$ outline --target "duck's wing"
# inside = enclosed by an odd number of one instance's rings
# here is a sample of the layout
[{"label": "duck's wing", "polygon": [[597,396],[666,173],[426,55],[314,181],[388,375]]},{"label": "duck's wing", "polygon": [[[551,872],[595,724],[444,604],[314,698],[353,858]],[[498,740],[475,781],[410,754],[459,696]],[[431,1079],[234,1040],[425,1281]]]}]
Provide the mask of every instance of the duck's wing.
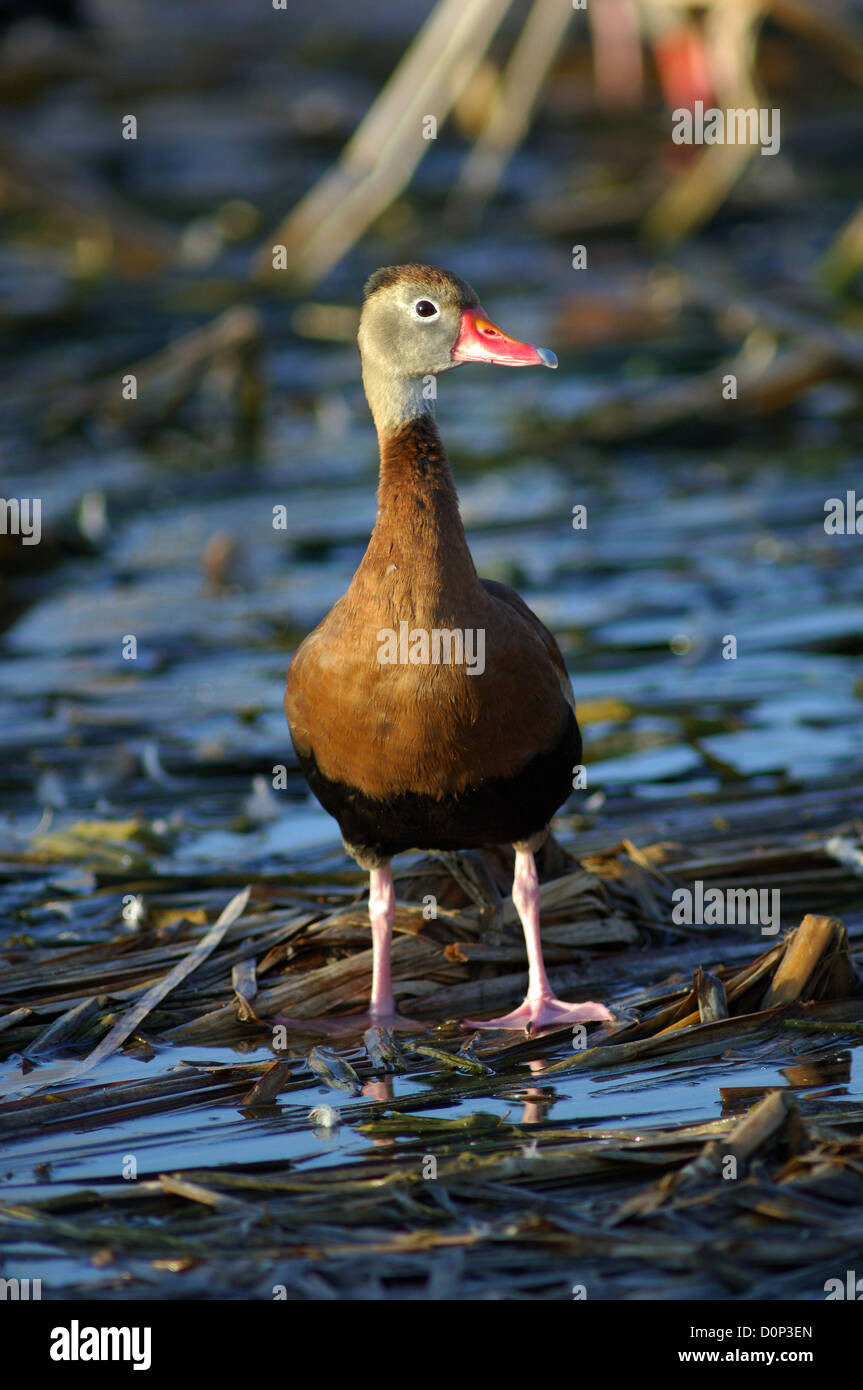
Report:
[{"label": "duck's wing", "polygon": [[563,655],[554,636],[516,592],[505,584],[495,580],[481,579],[480,582],[490,596],[499,603],[506,605],[541,644],[556,675],[562,695],[571,709],[575,712],[575,701],[570,678]]}]

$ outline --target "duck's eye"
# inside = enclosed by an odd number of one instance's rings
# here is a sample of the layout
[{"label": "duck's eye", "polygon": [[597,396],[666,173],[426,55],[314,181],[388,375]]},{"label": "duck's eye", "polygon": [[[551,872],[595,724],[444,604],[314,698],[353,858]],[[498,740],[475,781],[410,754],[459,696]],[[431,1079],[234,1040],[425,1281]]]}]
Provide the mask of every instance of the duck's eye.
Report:
[{"label": "duck's eye", "polygon": [[437,306],[431,301],[427,299],[419,299],[414,306],[414,312],[417,317],[425,319],[429,319],[438,315],[439,311]]}]

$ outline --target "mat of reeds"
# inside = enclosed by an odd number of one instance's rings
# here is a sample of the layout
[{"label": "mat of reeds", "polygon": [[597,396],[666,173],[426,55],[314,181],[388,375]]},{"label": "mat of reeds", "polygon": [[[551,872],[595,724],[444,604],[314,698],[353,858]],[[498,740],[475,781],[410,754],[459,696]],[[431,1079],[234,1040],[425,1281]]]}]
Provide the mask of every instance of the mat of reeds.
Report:
[{"label": "mat of reeds", "polygon": [[[399,1007],[419,1022],[414,1033],[352,1030],[347,1016],[364,1005],[371,961],[363,895],[346,861],[341,876],[315,875],[313,854],[295,874],[253,876],[247,886],[126,877],[140,907],[136,920],[88,945],[6,943],[0,989],[0,1044],[6,1060],[0,1109],[0,1237],[5,1273],[52,1270],[44,1296],[452,1298],[821,1298],[859,1252],[863,1227],[863,1104],[847,1095],[863,1032],[860,826],[853,814],[856,786],[804,795],[792,818],[763,796],[627,817],[629,834],[561,823],[545,866],[542,919],[554,984],[566,994],[600,994],[616,1012],[615,1025],[526,1036],[465,1031],[459,1019],[515,1000],[523,983],[521,943],[510,899],[493,912],[460,861],[408,858],[399,872],[394,969]],[[671,907],[676,888],[695,885],[781,891],[783,921],[773,936],[756,925],[677,924]],[[90,826],[66,852],[92,874],[92,910],[121,877]],[[490,878],[506,883],[506,856],[486,856]],[[19,871],[47,849],[22,853]]]}]

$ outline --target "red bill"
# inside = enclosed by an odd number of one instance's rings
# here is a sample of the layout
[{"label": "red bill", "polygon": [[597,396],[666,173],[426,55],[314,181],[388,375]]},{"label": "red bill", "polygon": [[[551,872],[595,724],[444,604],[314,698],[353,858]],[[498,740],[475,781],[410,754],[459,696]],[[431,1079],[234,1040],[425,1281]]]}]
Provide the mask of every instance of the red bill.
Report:
[{"label": "red bill", "polygon": [[507,335],[489,319],[482,307],[462,310],[459,333],[452,350],[452,359],[457,362],[482,362],[515,367],[538,365],[554,368],[558,365],[556,356],[550,350],[523,342]]}]

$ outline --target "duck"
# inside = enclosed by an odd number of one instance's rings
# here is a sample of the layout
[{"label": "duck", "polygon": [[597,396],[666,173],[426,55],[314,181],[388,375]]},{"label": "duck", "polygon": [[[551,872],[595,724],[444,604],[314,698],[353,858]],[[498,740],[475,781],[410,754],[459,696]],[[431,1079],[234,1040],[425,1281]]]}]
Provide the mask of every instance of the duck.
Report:
[{"label": "duck", "polygon": [[528,969],[524,1002],[503,1017],[463,1021],[466,1027],[527,1031],[614,1018],[605,1005],[591,1001],[571,1003],[555,997],[544,964],[540,933],[540,890],[535,856],[548,836],[550,819],[568,798],[583,751],[571,681],[558,642],[517,593],[503,583],[478,577],[462,523],[455,481],[434,417],[438,377],[466,363],[556,368],[554,353],[510,336],[492,322],[470,285],[453,272],[414,262],[378,269],[366,282],[358,334],[363,386],[378,438],[380,457],[376,518],[368,546],[347,591],[297,649],[288,668],[285,707],[295,753],[312,793],[339,825],[346,851],[368,875],[372,965],[370,1009],[355,1022],[394,1027],[404,1022],[395,1005],[390,961],[395,905],[391,860],[406,851],[475,851],[494,844],[514,847],[512,899],[523,928]]}]

